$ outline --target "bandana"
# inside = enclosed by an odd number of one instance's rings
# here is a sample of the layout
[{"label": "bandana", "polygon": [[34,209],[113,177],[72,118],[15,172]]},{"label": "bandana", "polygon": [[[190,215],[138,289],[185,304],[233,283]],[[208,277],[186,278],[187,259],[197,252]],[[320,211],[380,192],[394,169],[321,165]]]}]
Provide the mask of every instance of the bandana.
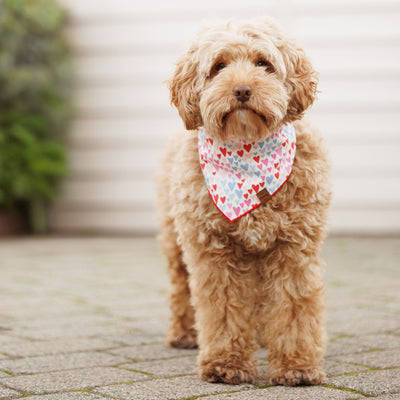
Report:
[{"label": "bandana", "polygon": [[204,128],[200,128],[198,134],[198,146],[200,163],[207,187],[214,204],[229,221],[233,222],[267,201],[280,189],[290,176],[295,156],[296,144],[295,130],[292,124],[287,124],[282,126],[262,141],[249,143],[242,139],[228,140],[224,142],[216,138],[210,138]]}]

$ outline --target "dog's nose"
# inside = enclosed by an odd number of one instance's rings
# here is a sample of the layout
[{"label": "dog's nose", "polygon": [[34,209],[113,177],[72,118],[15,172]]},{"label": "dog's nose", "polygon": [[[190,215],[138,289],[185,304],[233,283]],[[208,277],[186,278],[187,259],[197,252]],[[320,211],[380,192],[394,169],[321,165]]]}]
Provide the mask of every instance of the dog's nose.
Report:
[{"label": "dog's nose", "polygon": [[247,102],[250,98],[252,94],[252,90],[250,86],[244,85],[239,85],[241,86],[236,86],[233,90],[234,95],[239,102],[243,103]]}]

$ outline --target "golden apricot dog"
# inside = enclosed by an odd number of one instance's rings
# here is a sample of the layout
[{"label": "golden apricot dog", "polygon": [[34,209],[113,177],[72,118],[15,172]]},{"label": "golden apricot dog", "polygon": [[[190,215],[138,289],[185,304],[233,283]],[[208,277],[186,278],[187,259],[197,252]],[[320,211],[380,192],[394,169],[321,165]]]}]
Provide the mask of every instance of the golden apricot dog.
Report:
[{"label": "golden apricot dog", "polygon": [[177,108],[186,128],[169,141],[158,175],[157,199],[161,229],[160,242],[168,261],[168,269],[172,287],[170,295],[171,321],[167,334],[167,344],[179,348],[199,347],[198,372],[205,381],[235,384],[253,381],[257,376],[257,366],[253,356],[259,345],[268,348],[268,377],[270,384],[297,385],[319,384],[325,377],[321,366],[325,347],[325,300],[320,253],[325,236],[331,193],[327,155],[320,135],[302,116],[315,100],[318,78],[303,50],[269,18],[248,23],[230,22],[204,28],[178,62],[169,86],[172,102]]}]

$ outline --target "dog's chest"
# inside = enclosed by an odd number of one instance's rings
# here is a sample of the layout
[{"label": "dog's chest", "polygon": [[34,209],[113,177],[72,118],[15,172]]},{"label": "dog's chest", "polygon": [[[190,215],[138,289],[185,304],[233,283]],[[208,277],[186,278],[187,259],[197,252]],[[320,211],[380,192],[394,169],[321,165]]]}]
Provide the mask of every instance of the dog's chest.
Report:
[{"label": "dog's chest", "polygon": [[228,236],[232,240],[253,251],[255,247],[262,250],[266,247],[267,243],[275,240],[284,221],[287,217],[284,212],[292,207],[294,192],[292,181],[296,174],[296,158],[293,165],[293,171],[287,182],[274,196],[258,207],[235,221],[231,222],[225,217],[215,205],[209,192],[201,169],[197,147],[197,138],[190,136],[185,136],[182,147],[178,149],[176,156],[179,161],[172,172],[175,184],[173,191],[176,204],[176,213],[185,224],[186,229],[192,228],[197,231],[202,231],[205,235],[215,233],[219,235]]}]

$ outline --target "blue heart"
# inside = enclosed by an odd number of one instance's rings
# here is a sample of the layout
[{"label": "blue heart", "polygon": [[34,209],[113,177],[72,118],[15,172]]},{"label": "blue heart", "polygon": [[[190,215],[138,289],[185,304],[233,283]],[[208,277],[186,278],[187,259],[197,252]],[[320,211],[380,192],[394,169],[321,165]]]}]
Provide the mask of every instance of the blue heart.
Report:
[{"label": "blue heart", "polygon": [[240,199],[242,197],[243,193],[243,191],[241,190],[236,190],[235,192],[238,198]]},{"label": "blue heart", "polygon": [[243,164],[242,163],[242,168],[247,171],[249,167],[249,164],[247,163]]},{"label": "blue heart", "polygon": [[236,184],[235,182],[229,182],[228,185],[231,191],[232,190],[235,188]]},{"label": "blue heart", "polygon": [[268,176],[267,175],[266,180],[268,184],[269,186],[273,180],[273,176]]}]

